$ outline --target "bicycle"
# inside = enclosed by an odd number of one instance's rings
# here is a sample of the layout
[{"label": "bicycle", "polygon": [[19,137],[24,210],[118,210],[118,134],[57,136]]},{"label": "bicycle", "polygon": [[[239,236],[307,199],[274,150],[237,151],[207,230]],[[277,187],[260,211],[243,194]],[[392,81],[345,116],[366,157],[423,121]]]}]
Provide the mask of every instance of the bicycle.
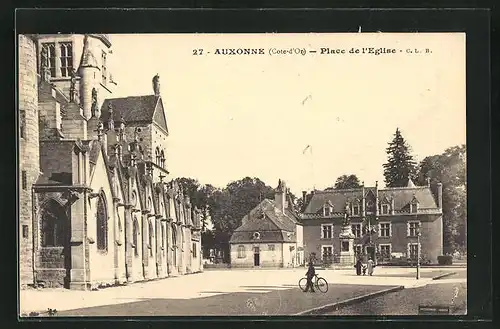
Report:
[{"label": "bicycle", "polygon": [[[315,279],[313,282],[313,286],[321,292],[326,293],[328,290],[328,285],[327,281],[323,278],[318,276],[318,274],[315,274]],[[305,291],[307,284],[307,278],[305,277],[300,279],[298,284],[300,289],[305,292]]]}]

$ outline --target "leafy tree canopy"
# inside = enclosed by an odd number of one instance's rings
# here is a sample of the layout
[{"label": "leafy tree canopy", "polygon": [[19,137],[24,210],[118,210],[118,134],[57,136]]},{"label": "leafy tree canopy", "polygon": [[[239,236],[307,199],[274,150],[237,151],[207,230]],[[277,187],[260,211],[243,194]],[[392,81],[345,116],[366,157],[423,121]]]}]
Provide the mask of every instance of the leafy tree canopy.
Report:
[{"label": "leafy tree canopy", "polygon": [[348,189],[361,187],[361,184],[359,178],[354,174],[349,174],[347,175],[342,175],[337,178],[335,184],[333,188],[328,188],[325,190],[340,189]]},{"label": "leafy tree canopy", "polygon": [[443,245],[445,253],[453,252],[456,248],[466,248],[466,242],[467,203],[466,196],[466,149],[465,145],[461,145],[448,148],[442,154],[425,157],[420,163],[417,181],[419,185],[427,185],[427,179],[430,179],[431,188],[435,189],[438,182],[443,184],[442,204],[443,214]]}]

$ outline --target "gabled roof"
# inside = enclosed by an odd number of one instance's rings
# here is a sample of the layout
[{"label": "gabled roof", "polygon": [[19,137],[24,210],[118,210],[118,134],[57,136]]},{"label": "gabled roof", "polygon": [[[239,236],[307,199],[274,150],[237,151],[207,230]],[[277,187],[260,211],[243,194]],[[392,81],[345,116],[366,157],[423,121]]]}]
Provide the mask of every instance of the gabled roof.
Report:
[{"label": "gabled roof", "polygon": [[[390,202],[394,201],[394,206],[395,210],[400,210],[404,208],[415,198],[418,200],[420,209],[434,209],[438,207],[429,186],[416,186],[414,187],[386,188],[382,189],[378,189],[378,194],[379,200],[384,201],[386,200]],[[356,198],[362,198],[362,188],[357,189],[316,191],[308,204],[304,213],[314,214],[322,210],[323,206],[328,202],[330,202],[334,205],[335,209],[344,210],[346,202],[354,200]],[[365,197],[369,196],[366,190],[370,193],[377,191],[375,188],[365,188]]]},{"label": "gabled roof", "polygon": [[324,208],[322,207],[329,202],[333,205],[334,209],[339,211],[343,211],[347,202],[349,198],[352,199],[357,198],[362,199],[362,189],[360,188],[358,189],[335,190],[321,191],[317,191],[315,192],[306,208],[305,213],[316,213]]},{"label": "gabled roof", "polygon": [[265,199],[253,209],[243,218],[242,223],[232,234],[230,242],[232,243],[247,242],[254,241],[252,237],[254,232],[259,232],[260,236],[259,242],[291,242],[296,240],[295,233],[297,221],[296,216],[290,209],[286,209],[284,214],[277,208],[274,200]]},{"label": "gabled roof", "polygon": [[119,98],[106,99],[101,106],[101,119],[105,124],[109,119],[110,115],[109,110],[109,104],[112,103],[113,119],[116,123],[123,117],[126,123],[145,122],[151,123],[154,121],[160,126],[168,132],[168,130],[162,101],[160,96],[152,95],[148,95],[144,96],[134,96]]},{"label": "gabled roof", "polygon": [[380,193],[381,193],[394,198],[394,208],[397,210],[402,209],[406,206],[415,198],[419,201],[419,207],[423,209],[427,209],[438,208],[434,197],[429,187],[422,187],[408,188],[404,187],[402,188],[393,188],[381,190]]}]

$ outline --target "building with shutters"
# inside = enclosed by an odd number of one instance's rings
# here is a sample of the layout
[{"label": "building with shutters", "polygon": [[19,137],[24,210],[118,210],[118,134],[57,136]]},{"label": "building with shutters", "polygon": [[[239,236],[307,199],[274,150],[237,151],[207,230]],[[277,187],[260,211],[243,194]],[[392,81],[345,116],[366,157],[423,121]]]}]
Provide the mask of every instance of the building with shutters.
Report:
[{"label": "building with shutters", "polygon": [[303,238],[301,220],[291,206],[292,202],[289,197],[288,190],[284,181],[280,180],[275,192],[275,200],[264,199],[242,219],[242,223],[233,233],[230,240],[230,255],[231,267],[235,268],[242,267],[296,267],[304,264]]},{"label": "building with shutters", "polygon": [[338,262],[340,243],[339,235],[346,212],[349,211],[351,230],[355,237],[354,242],[355,255],[365,258],[369,256],[378,261],[384,261],[394,258],[416,259],[418,250],[417,235],[420,231],[421,260],[437,264],[437,257],[443,254],[442,186],[440,182],[434,186],[415,186],[410,178],[406,187],[384,188],[363,186],[354,189],[314,191],[309,199],[305,201],[305,210],[300,215],[303,227],[305,256],[315,259],[317,263]]},{"label": "building with shutters", "polygon": [[200,212],[194,208],[176,181],[168,178],[168,129],[166,111],[160,92],[159,75],[152,78],[153,89],[151,95],[114,98],[113,93],[118,85],[107,68],[112,52],[109,36],[102,34],[74,35],[57,34],[53,35],[20,35],[18,39],[19,81],[18,121],[19,125],[19,266],[21,285],[61,286],[73,289],[89,289],[116,284],[173,276],[202,271]]}]

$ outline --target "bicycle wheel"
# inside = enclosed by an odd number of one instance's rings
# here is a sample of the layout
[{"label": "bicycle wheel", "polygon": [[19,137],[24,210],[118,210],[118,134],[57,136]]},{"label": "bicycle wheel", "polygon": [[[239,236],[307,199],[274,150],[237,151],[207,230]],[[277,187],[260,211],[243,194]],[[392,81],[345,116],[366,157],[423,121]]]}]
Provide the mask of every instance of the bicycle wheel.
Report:
[{"label": "bicycle wheel", "polygon": [[303,291],[305,291],[307,284],[307,279],[305,278],[301,278],[299,281],[299,288]]},{"label": "bicycle wheel", "polygon": [[323,278],[319,277],[317,281],[316,282],[316,286],[318,290],[324,293],[326,293],[328,290],[328,285],[327,281]]}]

